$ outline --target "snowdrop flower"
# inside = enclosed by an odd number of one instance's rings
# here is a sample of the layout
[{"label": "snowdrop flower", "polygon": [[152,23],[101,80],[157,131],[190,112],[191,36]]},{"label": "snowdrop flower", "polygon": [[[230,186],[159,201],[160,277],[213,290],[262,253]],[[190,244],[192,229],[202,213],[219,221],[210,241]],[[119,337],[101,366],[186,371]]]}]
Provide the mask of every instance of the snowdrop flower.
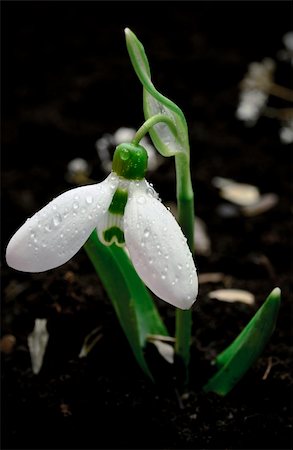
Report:
[{"label": "snowdrop flower", "polygon": [[121,144],[115,150],[111,174],[101,183],[74,188],[60,195],[24,223],[11,239],[7,248],[6,257],[8,265],[17,270],[29,272],[42,272],[62,265],[75,255],[96,228],[100,242],[106,245],[115,244],[119,246],[126,246],[133,264],[138,274],[147,286],[160,298],[181,309],[189,309],[197,298],[198,284],[193,258],[181,229],[171,212],[163,206],[154,190],[144,177],[147,166],[147,152],[141,145]]}]

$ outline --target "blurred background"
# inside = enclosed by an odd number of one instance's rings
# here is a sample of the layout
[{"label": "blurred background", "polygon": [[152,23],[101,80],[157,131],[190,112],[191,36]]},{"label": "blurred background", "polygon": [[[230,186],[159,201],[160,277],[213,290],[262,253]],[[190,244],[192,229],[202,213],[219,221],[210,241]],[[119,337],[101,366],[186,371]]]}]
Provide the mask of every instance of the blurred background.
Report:
[{"label": "blurred background", "polygon": [[[292,204],[292,148],[290,136],[281,140],[282,128],[290,126],[292,104],[285,96],[268,95],[255,120],[241,120],[237,114],[244,79],[250,63],[270,58],[274,65],[274,84],[292,89],[292,37],[283,38],[292,28],[291,2],[2,2],[2,269],[2,336],[14,336],[12,347],[2,345],[4,390],[3,407],[4,446],[8,448],[115,448],[141,448],[141,435],[148,448],[194,448],[201,445],[207,448],[285,448],[289,447],[289,398],[287,389],[291,382],[288,361],[290,334],[290,292]],[[60,193],[75,186],[69,163],[76,158],[85,159],[87,177],[98,182],[105,178],[119,127],[138,128],[143,123],[142,88],[131,65],[126,48],[124,27],[129,27],[143,43],[149,59],[154,86],[183,110],[189,127],[192,178],[195,192],[195,213],[202,220],[205,233],[203,248],[198,243],[196,261],[199,273],[223,273],[229,277],[202,282],[194,331],[194,349],[202,374],[194,366],[192,392],[185,399],[185,411],[178,414],[177,399],[158,398],[133,363],[108,299],[97,300],[96,276],[82,251],[63,268],[40,275],[21,274],[7,267],[4,254],[9,238],[26,219]],[[284,298],[277,331],[267,352],[238,391],[226,400],[198,394],[198,387],[206,374],[205,370],[213,356],[237,334],[275,285],[281,286]],[[26,340],[36,317],[47,317],[50,339],[41,379],[33,376]],[[240,204],[222,196],[218,176],[257,187],[260,196],[271,194],[255,213],[246,213]],[[148,178],[164,202],[173,203],[175,199],[175,179],[174,162],[172,158],[158,161],[149,171]],[[231,287],[251,290],[256,301],[253,307],[239,303],[231,305],[213,300],[207,295],[214,287]],[[81,361],[77,354],[85,335],[100,322],[104,328],[104,337],[95,357],[99,364]],[[174,310],[159,302],[160,308],[172,333],[174,325]],[[266,385],[260,382],[271,356],[276,364]],[[133,375],[129,376],[125,363],[127,357]],[[98,438],[95,430],[95,419],[100,421]],[[58,430],[59,441],[52,434],[51,426]],[[133,423],[137,431],[129,430],[129,423]],[[109,345],[115,356],[109,357]]]}]

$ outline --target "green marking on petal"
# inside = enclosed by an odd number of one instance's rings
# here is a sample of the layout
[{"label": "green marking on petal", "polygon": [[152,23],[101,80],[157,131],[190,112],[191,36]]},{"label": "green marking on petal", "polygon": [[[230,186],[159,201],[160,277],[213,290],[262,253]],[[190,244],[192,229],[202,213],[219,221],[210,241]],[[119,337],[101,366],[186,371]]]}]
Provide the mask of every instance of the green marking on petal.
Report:
[{"label": "green marking on petal", "polygon": [[126,190],[118,188],[115,193],[113,197],[112,201],[109,207],[108,211],[113,214],[123,215],[127,201],[128,197],[128,193]]},{"label": "green marking on petal", "polygon": [[114,226],[104,231],[103,234],[105,241],[109,243],[110,244],[115,242],[119,245],[123,245],[125,242],[124,236],[124,232],[119,228],[116,226]]}]

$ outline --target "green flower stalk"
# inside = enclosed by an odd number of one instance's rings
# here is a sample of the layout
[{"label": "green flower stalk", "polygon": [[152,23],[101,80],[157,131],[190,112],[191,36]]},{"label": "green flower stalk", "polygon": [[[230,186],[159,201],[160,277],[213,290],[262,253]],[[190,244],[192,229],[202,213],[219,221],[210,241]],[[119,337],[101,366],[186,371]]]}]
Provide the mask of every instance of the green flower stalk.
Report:
[{"label": "green flower stalk", "polygon": [[[143,104],[146,123],[137,134],[136,142],[148,131],[156,148],[164,157],[175,156],[177,201],[178,207],[178,220],[192,253],[194,249],[194,198],[190,172],[190,154],[187,124],[183,113],[177,105],[157,91],[152,82],[149,64],[143,46],[132,31],[127,28],[125,30],[127,48],[135,71],[143,86]],[[181,357],[187,369],[190,357],[190,351],[192,320],[192,315],[191,311],[178,311],[176,313],[176,342],[175,347],[177,355]],[[153,118],[162,116],[165,118],[164,122],[152,125],[149,129],[145,125],[152,122]]]}]

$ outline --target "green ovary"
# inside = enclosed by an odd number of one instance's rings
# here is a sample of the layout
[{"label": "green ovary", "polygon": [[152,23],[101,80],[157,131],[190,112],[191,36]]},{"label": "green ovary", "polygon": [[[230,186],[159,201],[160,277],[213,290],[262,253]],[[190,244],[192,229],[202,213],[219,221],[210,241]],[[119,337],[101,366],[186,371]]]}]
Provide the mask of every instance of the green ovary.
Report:
[{"label": "green ovary", "polygon": [[115,226],[111,226],[113,227],[109,228],[103,232],[103,235],[106,242],[110,244],[110,243],[114,243],[114,242],[119,245],[123,245],[125,243],[124,234],[124,233],[119,227]]},{"label": "green ovary", "polygon": [[141,146],[132,144],[124,143],[117,146],[114,153],[113,159],[112,170],[119,176],[124,178],[128,180],[140,180],[144,178],[147,167],[148,157],[147,151]]}]

